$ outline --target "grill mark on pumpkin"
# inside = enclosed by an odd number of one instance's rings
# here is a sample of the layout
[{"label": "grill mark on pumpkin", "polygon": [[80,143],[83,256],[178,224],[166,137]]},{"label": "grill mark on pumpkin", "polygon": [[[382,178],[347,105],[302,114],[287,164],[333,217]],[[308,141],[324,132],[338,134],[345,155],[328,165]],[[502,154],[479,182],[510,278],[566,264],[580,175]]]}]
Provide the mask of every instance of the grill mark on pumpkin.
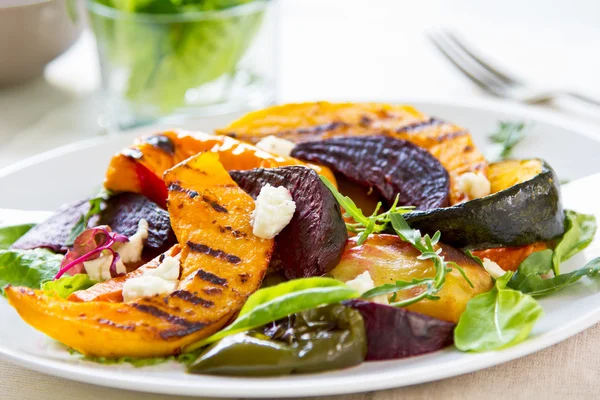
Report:
[{"label": "grill mark on pumpkin", "polygon": [[469,133],[467,132],[462,130],[458,130],[458,131],[448,133],[441,135],[435,139],[439,142],[442,142],[448,140],[467,135]]},{"label": "grill mark on pumpkin", "polygon": [[172,156],[175,152],[175,148],[174,144],[171,139],[163,135],[155,135],[144,138],[144,142],[151,145],[151,146],[164,152]]},{"label": "grill mark on pumpkin", "polygon": [[208,287],[202,289],[203,292],[208,295],[218,295],[222,293],[224,291],[220,288],[212,287]]},{"label": "grill mark on pumpkin", "polygon": [[170,191],[175,191],[187,194],[192,199],[198,196],[198,192],[188,189],[184,188],[177,183],[173,183],[169,184],[168,189]]},{"label": "grill mark on pumpkin", "polygon": [[196,274],[196,276],[200,279],[213,284],[221,286],[227,286],[227,280],[224,278],[218,276],[209,272],[199,269]]},{"label": "grill mark on pumpkin", "polygon": [[200,305],[203,307],[208,308],[214,306],[214,302],[209,300],[204,299],[196,296],[190,292],[185,290],[175,290],[169,297],[176,297],[183,300],[196,305]]},{"label": "grill mark on pumpkin", "polygon": [[135,331],[135,326],[131,325],[124,325],[118,324],[110,320],[102,318],[98,318],[100,319],[97,319],[97,322],[102,325],[106,325],[112,327],[123,330],[131,331]]},{"label": "grill mark on pumpkin", "polygon": [[209,255],[215,258],[219,258],[233,264],[239,264],[242,260],[238,256],[227,253],[222,250],[218,249],[214,249],[206,245],[199,243],[195,243],[187,240],[187,244],[192,251],[201,253]]},{"label": "grill mark on pumpkin", "polygon": [[167,329],[159,332],[159,336],[164,340],[168,340],[174,338],[181,338],[201,330],[208,325],[200,322],[196,322],[189,326],[182,329]]},{"label": "grill mark on pumpkin", "polygon": [[231,234],[236,238],[245,237],[248,235],[247,234],[241,231],[235,230],[230,226],[224,226],[226,227],[220,226],[219,227],[219,231],[222,233],[229,232],[233,233]]},{"label": "grill mark on pumpkin", "polygon": [[225,207],[220,204],[215,200],[212,199],[205,195],[202,195],[202,200],[210,205],[215,211],[223,213],[228,213],[228,211]]},{"label": "grill mark on pumpkin", "polygon": [[409,124],[402,127],[396,129],[396,133],[414,133],[428,127],[442,124],[444,122],[436,118],[430,118],[429,120],[416,122],[416,123]]},{"label": "grill mark on pumpkin", "polygon": [[[148,305],[136,303],[133,303],[132,306],[140,312],[147,313],[155,317],[163,320],[173,324],[181,326],[187,329],[194,329],[193,331],[199,330],[205,327],[207,325],[200,322],[196,322],[190,321],[180,317],[170,314],[152,305]],[[161,335],[162,338],[162,332]]]}]

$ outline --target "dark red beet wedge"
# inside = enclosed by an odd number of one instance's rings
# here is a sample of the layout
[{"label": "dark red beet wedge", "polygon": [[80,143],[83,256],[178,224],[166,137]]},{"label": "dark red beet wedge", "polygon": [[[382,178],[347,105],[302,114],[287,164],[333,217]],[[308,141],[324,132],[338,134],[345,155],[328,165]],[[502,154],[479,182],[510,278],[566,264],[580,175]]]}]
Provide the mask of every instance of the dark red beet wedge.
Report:
[{"label": "dark red beet wedge", "polygon": [[436,351],[453,344],[453,332],[456,324],[403,309],[361,300],[350,300],[343,303],[360,311],[365,323],[365,329],[367,334],[368,348],[366,359],[368,361],[397,359],[424,354]]},{"label": "dark red beet wedge", "polygon": [[[153,257],[177,242],[176,238],[171,228],[168,212],[142,195],[130,193],[123,193],[114,196],[106,201],[104,209],[99,216],[92,217],[89,224],[90,227],[101,225],[109,225],[112,230],[127,236],[133,235],[138,227],[139,220],[143,218],[149,223],[149,234],[144,250],[144,257]],[[90,209],[87,199],[79,202],[63,206],[50,218],[34,227],[10,247],[19,249],[47,248],[55,252],[65,253],[68,249],[65,243],[77,221]]]},{"label": "dark red beet wedge", "polygon": [[383,136],[360,136],[358,137],[338,137],[320,141],[300,143],[294,148],[291,155],[295,158],[328,166],[351,181],[366,187],[371,187],[378,191],[386,202],[391,205],[399,193],[399,205],[411,205],[420,210],[442,207],[449,205],[449,175],[440,162],[426,150],[404,140]]},{"label": "dark red beet wedge", "polygon": [[230,175],[238,184],[244,190],[254,198],[258,196],[262,187],[268,184],[275,187],[284,186],[289,190],[296,205],[296,211],[291,221],[275,238],[276,246],[272,263],[275,268],[280,267],[288,279],[324,275],[336,266],[340,259],[348,236],[338,203],[314,170],[301,166],[291,166],[268,169],[257,169],[242,171],[230,171]]}]

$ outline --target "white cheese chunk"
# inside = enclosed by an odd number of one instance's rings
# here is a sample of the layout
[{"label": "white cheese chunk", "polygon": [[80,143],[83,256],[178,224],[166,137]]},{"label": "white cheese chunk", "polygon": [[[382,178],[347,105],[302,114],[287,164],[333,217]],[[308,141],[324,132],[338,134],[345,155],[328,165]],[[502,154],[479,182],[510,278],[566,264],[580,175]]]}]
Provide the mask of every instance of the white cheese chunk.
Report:
[{"label": "white cheese chunk", "polygon": [[296,144],[292,142],[272,135],[262,138],[255,146],[269,153],[282,156],[290,156],[291,153]]},{"label": "white cheese chunk", "polygon": [[152,270],[146,271],[143,275],[128,279],[123,285],[122,294],[125,302],[144,297],[152,296],[170,293],[176,289],[180,272],[180,263],[176,258],[170,257],[166,257],[159,266]]},{"label": "white cheese chunk", "polygon": [[[367,291],[374,288],[374,282],[368,271],[366,271],[356,277],[352,280],[346,282],[346,285],[351,288],[362,294]],[[386,295],[381,295],[367,300],[372,301],[381,304],[390,304]]]},{"label": "white cheese chunk", "polygon": [[126,302],[140,298],[170,293],[174,291],[177,285],[177,281],[169,281],[156,276],[145,274],[141,276],[129,279],[124,283],[122,292],[124,301]]},{"label": "white cheese chunk", "polygon": [[[109,253],[104,255],[96,259],[88,261],[83,262],[84,268],[90,279],[99,282],[105,281],[112,278],[110,272],[110,266],[113,258],[112,254],[107,251],[105,252]],[[122,261],[118,260],[116,266],[116,270],[118,274],[126,273],[126,269]]]},{"label": "white cheese chunk", "polygon": [[[125,263],[133,263],[141,261],[142,253],[145,241],[148,236],[148,222],[144,219],[140,219],[136,233],[130,237],[128,242],[122,243],[116,243],[111,247],[120,255],[116,265],[116,270],[118,274],[126,273]],[[101,257],[83,263],[86,272],[92,280],[100,282],[111,279],[110,271],[110,267],[112,260],[112,254],[106,250]]]},{"label": "white cheese chunk", "polygon": [[502,276],[506,273],[497,263],[487,258],[483,258],[483,266],[490,276],[496,279]]},{"label": "white cheese chunk", "polygon": [[480,173],[466,172],[458,177],[458,187],[468,196],[467,200],[479,198],[489,195],[491,191],[491,185],[487,177]]},{"label": "white cheese chunk", "polygon": [[258,237],[266,239],[270,239],[275,237],[279,233],[289,224],[295,212],[296,206],[289,191],[285,187],[281,186],[276,188],[267,183],[261,190],[255,201],[255,209],[252,214],[251,221],[253,228],[253,234]]},{"label": "white cheese chunk", "polygon": [[136,233],[130,237],[128,242],[124,243],[118,243],[113,246],[114,250],[118,252],[121,259],[125,264],[138,262],[141,260],[144,244],[148,236],[148,222],[144,219],[140,219]]}]

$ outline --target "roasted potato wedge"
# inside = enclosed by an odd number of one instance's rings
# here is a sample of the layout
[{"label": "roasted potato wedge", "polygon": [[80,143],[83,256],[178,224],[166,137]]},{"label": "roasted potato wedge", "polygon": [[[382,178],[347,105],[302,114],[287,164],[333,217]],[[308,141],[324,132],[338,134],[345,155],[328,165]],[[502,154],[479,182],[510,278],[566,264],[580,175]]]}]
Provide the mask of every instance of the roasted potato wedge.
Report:
[{"label": "roasted potato wedge", "polygon": [[[415,278],[435,277],[435,268],[431,260],[420,260],[416,258],[421,253],[410,244],[403,241],[397,236],[382,234],[370,236],[362,245],[358,246],[356,238],[349,239],[341,261],[331,274],[334,278],[344,281],[350,280],[368,270],[376,286],[388,283],[393,283],[397,280],[411,280]],[[405,308],[411,311],[417,312],[443,320],[456,323],[465,309],[467,302],[476,295],[491,290],[493,283],[491,277],[477,262],[460,251],[446,245],[441,245],[442,250],[441,255],[448,261],[453,261],[462,267],[474,286],[472,289],[467,282],[455,268],[446,275],[446,282],[438,294],[439,300],[422,300]],[[420,294],[422,288],[415,288],[398,293],[397,301]]]}]

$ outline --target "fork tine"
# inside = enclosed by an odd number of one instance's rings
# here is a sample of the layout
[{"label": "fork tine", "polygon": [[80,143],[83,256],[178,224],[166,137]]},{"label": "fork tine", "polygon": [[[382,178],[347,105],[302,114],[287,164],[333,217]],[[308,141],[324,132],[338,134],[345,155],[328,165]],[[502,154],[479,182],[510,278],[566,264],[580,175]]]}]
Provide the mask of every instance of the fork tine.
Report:
[{"label": "fork tine", "polygon": [[483,74],[476,72],[470,59],[465,57],[460,50],[456,50],[456,47],[451,43],[445,40],[444,36],[429,32],[428,36],[430,40],[441,53],[457,68],[472,81],[483,89],[497,95],[503,95],[503,90],[501,89],[507,85],[504,82],[500,81],[488,73]]},{"label": "fork tine", "polygon": [[500,79],[506,83],[510,85],[520,85],[523,83],[521,81],[502,72],[495,68],[487,62],[483,60],[480,56],[476,55],[474,51],[467,46],[454,32],[448,30],[444,30],[443,33],[445,35],[458,47],[465,53],[474,61],[491,73],[495,75]]}]

